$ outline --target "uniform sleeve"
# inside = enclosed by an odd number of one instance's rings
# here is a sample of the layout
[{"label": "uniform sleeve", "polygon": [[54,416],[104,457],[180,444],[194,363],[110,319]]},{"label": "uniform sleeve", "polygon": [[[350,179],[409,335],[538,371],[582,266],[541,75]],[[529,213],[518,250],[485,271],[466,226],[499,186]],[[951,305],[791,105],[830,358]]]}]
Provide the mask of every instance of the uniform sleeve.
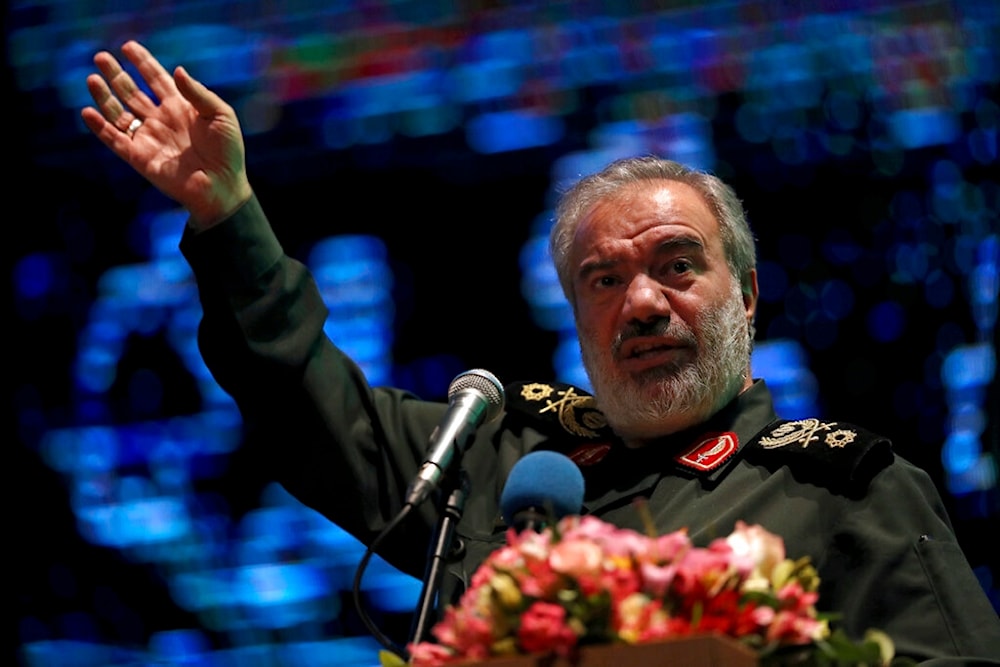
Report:
[{"label": "uniform sleeve", "polygon": [[[180,246],[197,279],[203,314],[199,332],[199,348],[214,377],[239,406],[246,432],[244,447],[253,448],[271,476],[302,501],[367,544],[397,515],[408,482],[414,477],[429,435],[444,412],[444,404],[422,401],[402,390],[370,388],[360,368],[326,337],[324,326],[328,311],[306,266],[285,254],[255,197],[228,220],[199,234],[187,231]],[[421,574],[426,550],[412,548],[413,543],[427,544],[432,521],[431,508],[422,508],[416,517],[398,527],[386,541],[382,554],[394,565],[411,574]]]},{"label": "uniform sleeve", "polygon": [[961,550],[936,487],[925,472],[899,458],[873,478],[866,496],[840,517],[832,533],[831,553],[826,554],[824,582],[834,582],[820,594],[844,615],[840,622],[850,635],[859,636],[868,628],[885,630],[894,641],[897,654],[924,660],[936,659],[932,665],[999,664],[985,659],[1000,659],[1000,620]]}]

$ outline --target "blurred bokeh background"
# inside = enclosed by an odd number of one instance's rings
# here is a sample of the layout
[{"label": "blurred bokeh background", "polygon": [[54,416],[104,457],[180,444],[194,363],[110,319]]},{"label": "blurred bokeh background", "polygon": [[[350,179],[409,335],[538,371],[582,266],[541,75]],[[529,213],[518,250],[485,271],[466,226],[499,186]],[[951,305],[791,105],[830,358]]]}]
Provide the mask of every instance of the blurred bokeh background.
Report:
[{"label": "blurred bokeh background", "polygon": [[[657,153],[712,170],[737,187],[760,241],[761,304],[754,369],[776,389],[781,415],[851,421],[893,438],[897,451],[931,473],[952,515],[961,543],[998,608],[998,385],[996,372],[1000,190],[998,163],[1000,7],[995,1],[631,1],[350,0],[89,2],[12,0],[5,12],[6,274],[9,278],[10,470],[5,538],[15,660],[24,665],[375,665],[377,648],[353,610],[350,591],[361,548],[341,531],[290,498],[242,448],[239,416],[204,368],[194,343],[199,308],[188,270],[175,249],[185,216],[89,135],[78,119],[93,53],[139,38],[170,68],[181,63],[235,106],[246,131],[250,178],[287,251],[312,265],[333,306],[329,334],[362,362],[372,382],[406,386],[428,398],[444,398],[451,378],[470,367],[488,368],[504,381],[561,379],[584,385],[571,324],[543,249],[554,196],[569,181],[620,155]],[[376,622],[403,639],[420,585],[375,560],[365,577],[364,599]]]}]

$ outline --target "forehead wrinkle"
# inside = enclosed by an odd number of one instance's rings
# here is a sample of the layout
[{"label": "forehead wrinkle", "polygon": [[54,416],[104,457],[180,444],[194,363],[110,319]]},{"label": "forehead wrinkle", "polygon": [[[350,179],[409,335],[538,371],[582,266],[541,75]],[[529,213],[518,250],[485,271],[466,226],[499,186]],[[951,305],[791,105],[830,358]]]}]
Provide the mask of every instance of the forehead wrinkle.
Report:
[{"label": "forehead wrinkle", "polygon": [[578,259],[574,280],[585,278],[596,272],[611,270],[638,257],[641,262],[643,253],[653,257],[661,257],[688,246],[702,255],[708,253],[710,244],[700,222],[703,213],[711,213],[703,210],[705,202],[700,198],[688,202],[683,183],[671,183],[664,184],[642,183],[626,187],[610,196],[595,203],[583,217],[576,231],[573,246],[583,238],[590,237],[589,248],[577,248],[585,253]]},{"label": "forehead wrinkle", "polygon": [[[585,259],[581,262],[580,275],[607,268],[611,268],[625,262],[620,251],[623,246],[635,247],[641,245],[634,240],[617,239],[601,244],[593,249],[592,256],[596,254],[597,258]],[[654,248],[653,255],[659,255],[670,254],[678,250],[693,248],[703,252],[705,248],[703,241],[695,235],[684,233],[659,241]],[[660,231],[653,229],[648,232]]]},{"label": "forehead wrinkle", "polygon": [[[583,280],[594,274],[612,270],[629,262],[629,260],[622,257],[620,253],[614,252],[616,248],[626,244],[626,242],[615,242],[607,245],[611,246],[611,252],[609,256],[601,257],[602,253],[600,248],[595,249],[596,258],[584,260],[577,271],[577,278]],[[685,234],[672,238],[667,239],[656,245],[652,257],[660,257],[693,248],[699,254],[704,254],[705,246],[701,239],[691,235]],[[635,246],[634,242],[629,244]]]}]

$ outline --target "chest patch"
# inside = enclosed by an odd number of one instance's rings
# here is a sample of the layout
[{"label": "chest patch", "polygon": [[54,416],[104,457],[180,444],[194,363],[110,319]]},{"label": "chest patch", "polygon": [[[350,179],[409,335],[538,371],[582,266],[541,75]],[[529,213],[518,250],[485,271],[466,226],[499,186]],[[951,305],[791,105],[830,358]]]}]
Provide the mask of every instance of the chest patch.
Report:
[{"label": "chest patch", "polygon": [[676,456],[674,460],[681,465],[702,472],[714,470],[727,461],[738,450],[738,439],[735,433],[731,432],[722,433],[709,435],[684,452]]},{"label": "chest patch", "polygon": [[611,450],[611,445],[608,443],[583,444],[568,453],[568,457],[572,460],[579,466],[587,466],[594,465],[602,461]]}]

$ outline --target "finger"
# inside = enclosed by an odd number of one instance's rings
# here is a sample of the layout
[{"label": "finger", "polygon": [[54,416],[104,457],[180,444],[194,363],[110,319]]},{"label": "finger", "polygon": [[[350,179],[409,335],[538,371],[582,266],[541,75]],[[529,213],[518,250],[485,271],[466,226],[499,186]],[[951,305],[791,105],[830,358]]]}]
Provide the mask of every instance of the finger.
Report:
[{"label": "finger", "polygon": [[121,104],[125,106],[133,113],[143,118],[155,110],[156,105],[136,84],[132,78],[122,67],[118,60],[109,53],[101,52],[94,56],[94,61],[105,80]]},{"label": "finger", "polygon": [[89,76],[86,81],[87,87],[93,99],[97,109],[105,120],[113,125],[120,131],[124,132],[135,116],[132,112],[126,109],[112,92],[104,78],[94,74]]},{"label": "finger", "polygon": [[176,93],[177,89],[173,79],[169,73],[153,55],[142,45],[131,39],[123,45],[122,51],[135,66],[154,94],[161,100]]},{"label": "finger", "polygon": [[86,107],[80,111],[84,123],[98,139],[119,156],[126,159],[129,153],[131,140],[127,134],[121,131],[112,123],[107,120],[102,113],[93,107]]},{"label": "finger", "polygon": [[86,126],[95,134],[100,134],[104,127],[111,124],[98,109],[91,107],[84,107],[81,111],[81,116]]},{"label": "finger", "polygon": [[229,108],[228,104],[219,96],[191,75],[180,65],[175,71],[174,78],[178,90],[194,107],[201,117],[213,117],[225,114]]}]

